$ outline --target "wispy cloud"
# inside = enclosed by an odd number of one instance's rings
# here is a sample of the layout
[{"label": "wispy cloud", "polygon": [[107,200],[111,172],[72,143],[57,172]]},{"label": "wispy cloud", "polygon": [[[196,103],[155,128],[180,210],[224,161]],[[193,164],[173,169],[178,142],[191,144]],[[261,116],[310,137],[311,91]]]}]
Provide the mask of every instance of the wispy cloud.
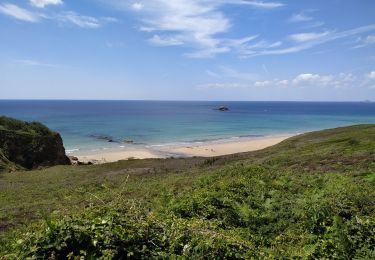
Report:
[{"label": "wispy cloud", "polygon": [[224,82],[226,83],[211,83],[201,84],[196,86],[197,89],[243,89],[255,87],[251,84],[242,83]]},{"label": "wispy cloud", "polygon": [[324,38],[328,36],[334,32],[326,31],[324,32],[316,32],[302,33],[290,35],[289,38],[297,42],[303,42],[316,40]]},{"label": "wispy cloud", "polygon": [[220,78],[223,77],[219,74],[210,70],[206,70],[206,74],[211,77],[216,78]]},{"label": "wispy cloud", "polygon": [[240,4],[247,5],[258,8],[267,9],[272,9],[282,7],[284,6],[284,4],[279,2],[272,2],[256,1],[244,0],[240,0],[226,1],[224,0],[223,3],[232,4]]},{"label": "wispy cloud", "polygon": [[55,67],[58,65],[46,63],[37,60],[27,59],[17,59],[15,60],[11,63],[15,65],[26,66],[44,67]]},{"label": "wispy cloud", "polygon": [[305,22],[313,20],[313,17],[307,15],[303,13],[297,13],[299,14],[294,14],[290,17],[288,21],[291,22],[295,23],[298,22]]},{"label": "wispy cloud", "polygon": [[160,46],[173,46],[182,45],[185,43],[181,40],[177,38],[179,37],[172,37],[174,36],[168,37],[161,37],[158,35],[154,35],[153,37],[149,39],[149,42],[155,45]]},{"label": "wispy cloud", "polygon": [[75,13],[76,12],[68,11],[70,12],[65,12],[56,16],[59,21],[65,23],[69,23],[77,26],[83,28],[98,28],[102,26],[101,20],[98,19],[90,16],[86,16]]},{"label": "wispy cloud", "polygon": [[16,5],[7,3],[3,3],[5,4],[0,4],[0,13],[4,14],[15,19],[16,19],[28,22],[35,22],[39,21],[40,17],[40,16],[34,13],[20,7]]},{"label": "wispy cloud", "polygon": [[135,10],[139,10],[143,9],[144,5],[142,3],[138,2],[134,3],[130,6]]},{"label": "wispy cloud", "polygon": [[314,17],[311,14],[317,10],[304,10],[306,11],[301,11],[303,12],[293,14],[287,21],[288,23],[292,23],[296,24],[297,23],[302,24],[302,27],[306,29],[311,28],[316,28],[324,25],[325,23],[321,21],[316,21]]},{"label": "wispy cloud", "polygon": [[31,5],[39,8],[43,8],[49,5],[59,5],[63,4],[63,1],[61,0],[29,0],[29,1]]},{"label": "wispy cloud", "polygon": [[[0,13],[4,14],[10,17],[20,20],[33,23],[44,20],[48,20],[57,22],[61,24],[69,24],[83,28],[93,29],[98,28],[106,24],[115,22],[119,21],[115,18],[111,17],[102,17],[98,18],[90,16],[84,15],[71,11],[55,13],[44,12],[44,13],[37,12],[25,9],[16,5],[12,4],[4,3],[6,4],[0,4]],[[53,0],[46,1],[30,1],[39,7],[43,7],[49,4],[57,4],[61,1]]]},{"label": "wispy cloud", "polygon": [[366,76],[370,79],[375,80],[375,71],[373,71],[371,72]]},{"label": "wispy cloud", "polygon": [[339,32],[335,31],[317,32],[311,32],[289,35],[287,39],[291,39],[294,44],[284,44],[278,48],[271,45],[269,47],[261,48],[255,48],[251,45],[243,46],[243,51],[242,53],[244,57],[251,57],[267,55],[278,55],[294,53],[300,52],[305,50],[310,49],[322,44],[334,41],[339,39],[351,37],[375,30],[375,23],[370,25],[364,26],[356,28],[349,30]]},{"label": "wispy cloud", "polygon": [[226,77],[238,80],[245,81],[252,81],[258,78],[258,75],[254,73],[250,72],[245,72],[236,70],[232,68],[225,66],[219,66],[220,72],[220,74]]},{"label": "wispy cloud", "polygon": [[356,45],[352,48],[356,49],[366,47],[370,45],[375,44],[375,35],[367,35],[369,36],[362,38],[364,37],[359,37],[356,42],[357,45]]},{"label": "wispy cloud", "polygon": [[[226,53],[254,39],[254,36],[250,36],[239,39],[226,39],[218,36],[218,35],[229,31],[232,25],[230,20],[220,8],[222,5],[242,5],[250,8],[273,9],[281,7],[285,4],[277,2],[251,1],[239,0],[206,0],[202,1],[196,0],[182,0],[178,1],[162,0],[157,0],[153,1],[136,2],[130,5],[130,9],[136,11],[141,17],[142,26],[140,28],[141,31],[153,33],[149,41],[155,45],[164,46],[170,46],[181,45],[195,49],[194,51],[185,55],[196,58],[202,58],[213,57],[220,53]],[[124,3],[116,3],[120,8],[124,8]],[[115,1],[112,2],[116,5]]]}]

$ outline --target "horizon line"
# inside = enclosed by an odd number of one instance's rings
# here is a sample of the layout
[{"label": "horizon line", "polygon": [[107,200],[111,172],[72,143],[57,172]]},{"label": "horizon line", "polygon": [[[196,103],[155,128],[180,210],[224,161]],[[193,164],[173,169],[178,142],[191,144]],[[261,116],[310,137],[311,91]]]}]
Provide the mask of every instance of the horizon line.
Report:
[{"label": "horizon line", "polygon": [[373,100],[339,100],[202,100],[189,100],[167,99],[52,99],[12,99],[14,98],[8,99],[4,99],[0,98],[0,101],[134,101],[139,102],[143,101],[143,102],[147,101],[152,102],[304,102],[327,103],[367,103],[365,102],[373,103]]}]

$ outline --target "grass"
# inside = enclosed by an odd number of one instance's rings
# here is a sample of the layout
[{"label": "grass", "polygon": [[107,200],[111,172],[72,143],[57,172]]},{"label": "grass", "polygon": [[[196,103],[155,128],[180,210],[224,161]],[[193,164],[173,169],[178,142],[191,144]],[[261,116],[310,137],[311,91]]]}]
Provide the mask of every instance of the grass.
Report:
[{"label": "grass", "polygon": [[18,133],[16,134],[21,134],[33,136],[42,135],[51,135],[54,133],[42,124],[38,122],[25,122],[11,118],[3,116],[0,116],[0,130],[4,131],[13,132]]},{"label": "grass", "polygon": [[372,259],[375,254],[375,125],[362,125],[309,133],[291,138],[275,146],[259,151],[212,158],[163,159],[133,160],[94,166],[60,166],[33,171],[20,171],[0,175],[0,255],[12,259],[29,257],[44,258],[52,257],[117,258],[151,258],[184,257],[201,259],[220,258],[297,258]]}]

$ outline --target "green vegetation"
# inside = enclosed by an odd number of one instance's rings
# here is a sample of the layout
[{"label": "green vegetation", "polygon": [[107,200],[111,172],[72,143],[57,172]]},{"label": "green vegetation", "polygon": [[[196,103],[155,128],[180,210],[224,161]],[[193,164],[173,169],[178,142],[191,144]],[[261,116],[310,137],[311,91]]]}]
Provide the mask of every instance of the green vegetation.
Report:
[{"label": "green vegetation", "polygon": [[375,259],[375,125],[362,125],[310,133],[295,137],[261,151],[207,159],[201,158],[154,160],[133,160],[103,165],[75,167],[71,166],[60,166],[35,171],[7,173],[0,175],[0,228],[1,232],[0,253],[5,259],[34,258],[116,258],[174,258],[211,259],[215,258],[254,259],[290,258],[303,259]]},{"label": "green vegetation", "polygon": [[42,124],[38,122],[32,122],[30,123],[3,116],[0,116],[0,130],[5,131],[11,131],[18,134],[27,134],[35,136],[42,135],[53,135],[53,132],[48,128]]},{"label": "green vegetation", "polygon": [[28,169],[32,169],[44,166],[49,166],[61,164],[70,164],[69,159],[66,157],[65,152],[60,135],[51,131],[47,127],[40,123],[36,122],[29,123],[2,116],[0,119],[0,172],[7,172],[25,168]]}]

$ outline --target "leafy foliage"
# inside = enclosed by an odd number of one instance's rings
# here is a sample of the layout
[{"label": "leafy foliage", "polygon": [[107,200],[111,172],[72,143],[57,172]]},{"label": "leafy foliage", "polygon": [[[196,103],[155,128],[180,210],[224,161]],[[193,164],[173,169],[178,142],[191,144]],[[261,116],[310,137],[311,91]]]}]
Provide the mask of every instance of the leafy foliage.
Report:
[{"label": "leafy foliage", "polygon": [[[375,190],[374,182],[375,166],[374,161],[375,125],[318,132],[294,138],[268,149],[236,158],[229,157],[198,161],[200,164],[181,172],[176,170],[175,160],[132,161],[80,169],[81,173],[75,170],[76,175],[82,174],[80,178],[91,178],[92,185],[86,183],[80,196],[91,194],[91,200],[76,210],[56,211],[44,220],[35,222],[29,228],[13,230],[4,240],[1,250],[6,258],[39,258],[102,259],[145,258],[238,259],[271,259],[275,258],[316,259],[373,259],[375,255]],[[146,165],[155,167],[152,172],[161,171],[157,174],[139,175],[140,168],[150,170]],[[44,179],[53,172],[43,172]],[[79,178],[69,173],[66,178]],[[127,175],[121,175],[125,166]],[[131,170],[138,175],[130,176]]]},{"label": "leafy foliage", "polygon": [[0,116],[0,130],[4,130],[27,134],[36,135],[52,135],[53,133],[49,128],[38,122],[30,122],[32,123],[22,121],[7,117],[3,116]]}]

